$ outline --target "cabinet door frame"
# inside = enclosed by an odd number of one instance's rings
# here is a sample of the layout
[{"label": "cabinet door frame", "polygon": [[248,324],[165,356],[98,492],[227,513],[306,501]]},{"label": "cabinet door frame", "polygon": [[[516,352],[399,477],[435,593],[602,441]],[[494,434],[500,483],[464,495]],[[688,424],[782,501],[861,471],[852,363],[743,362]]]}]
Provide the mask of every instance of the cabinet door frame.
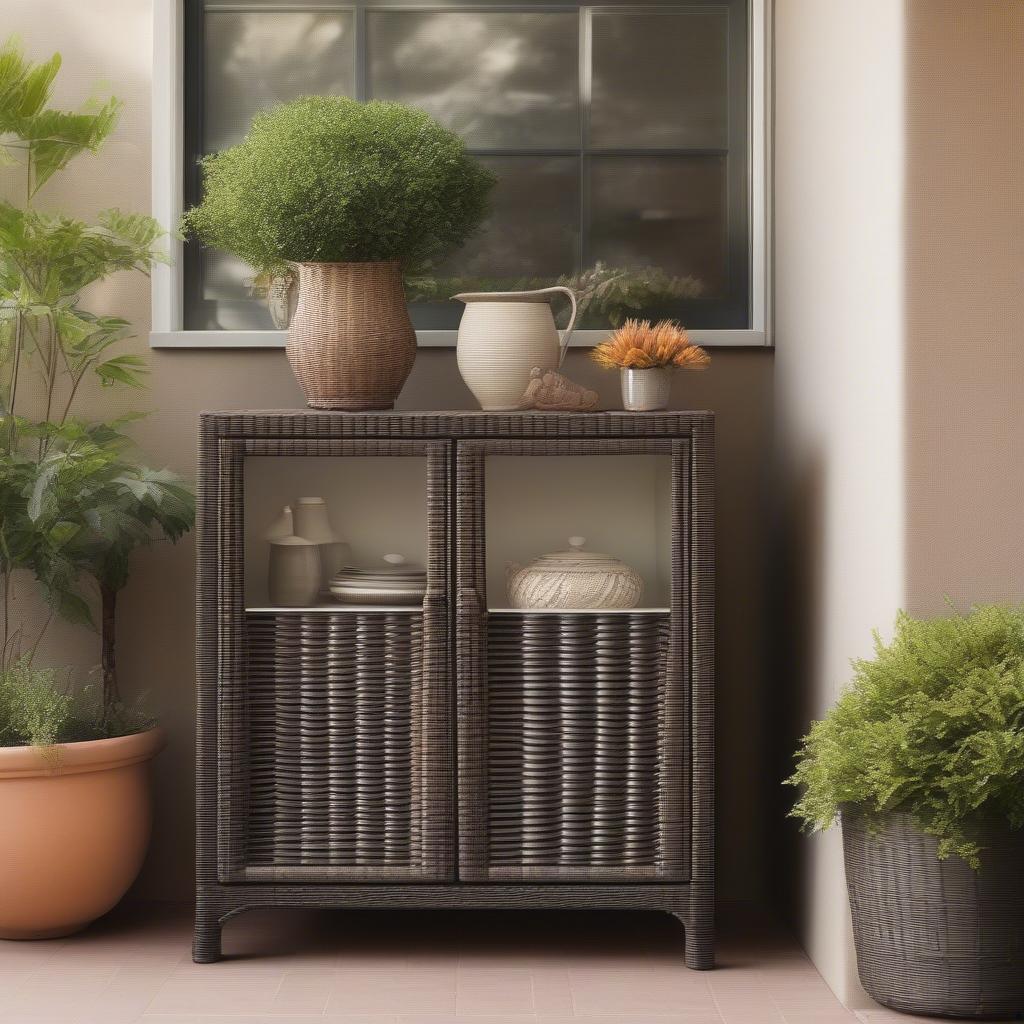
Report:
[{"label": "cabinet door frame", "polygon": [[[216,800],[216,879],[222,883],[267,881],[302,884],[337,882],[445,882],[455,878],[454,827],[454,761],[452,744],[449,598],[451,580],[450,505],[451,440],[221,438],[217,440],[215,478],[207,483],[214,499],[213,522],[202,525],[216,536],[216,576],[201,572],[199,604],[202,642],[217,644],[215,673],[201,672],[198,682],[200,715],[197,760],[197,800],[201,807]],[[413,756],[419,756],[421,815],[424,825],[419,866],[247,866],[245,848],[248,795],[244,573],[244,467],[246,457],[422,457],[426,459],[428,578],[423,610],[423,646],[420,718]],[[200,549],[209,558],[211,544]]]},{"label": "cabinet door frame", "polygon": [[[458,738],[459,879],[466,882],[565,881],[580,883],[623,882],[711,882],[713,875],[713,759],[714,755],[713,670],[713,462],[711,433],[671,438],[460,440],[456,448],[456,658]],[[508,869],[490,867],[488,854],[487,645],[485,466],[487,456],[623,455],[669,454],[671,461],[671,564],[669,644],[665,688],[667,742],[663,764],[666,780],[660,798],[663,856],[658,872],[611,868],[565,867]]]}]

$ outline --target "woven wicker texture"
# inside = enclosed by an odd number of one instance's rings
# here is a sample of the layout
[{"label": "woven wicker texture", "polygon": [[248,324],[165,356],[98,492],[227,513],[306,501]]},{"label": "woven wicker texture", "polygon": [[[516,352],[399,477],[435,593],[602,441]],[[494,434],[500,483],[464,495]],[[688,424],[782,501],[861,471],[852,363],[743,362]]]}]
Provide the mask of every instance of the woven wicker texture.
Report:
[{"label": "woven wicker texture", "polygon": [[1024,856],[1024,833],[994,827],[983,836],[982,870],[977,874],[959,858],[937,859],[937,840],[918,831],[907,814],[893,814],[874,835],[854,808],[843,812],[844,853],[860,979],[866,991],[880,1003],[901,1011],[959,1018],[1004,1019],[1024,1014],[1024,890],[1020,882]]},{"label": "woven wicker texture", "polygon": [[418,764],[411,755],[421,728],[420,695],[422,630],[419,614],[341,614],[251,615],[248,622],[249,656],[248,674],[250,798],[246,862],[253,865],[416,865],[420,860],[422,831],[429,828],[419,796]]},{"label": "woven wicker texture", "polygon": [[299,263],[299,302],[288,332],[287,356],[310,408],[356,410],[391,409],[408,376],[416,355],[416,337],[408,314],[399,263]]},{"label": "woven wicker texture", "polygon": [[[234,914],[260,907],[644,907],[674,913],[686,927],[686,964],[699,970],[713,966],[713,419],[708,413],[622,414],[327,413],[289,412],[204,414],[200,434],[197,668],[197,890],[194,958],[201,963],[219,959],[221,926]],[[484,458],[489,454],[672,454],[671,615],[621,614],[605,630],[625,631],[616,659],[628,666],[629,688],[611,693],[616,721],[607,740],[597,727],[608,718],[599,687],[588,699],[566,687],[565,715],[594,729],[594,771],[599,778],[626,777],[625,796],[594,788],[580,819],[563,812],[562,785],[581,781],[572,768],[556,778],[560,821],[558,863],[534,864],[506,843],[505,823],[489,810],[500,768],[489,764],[491,725],[502,721],[497,690],[492,720],[488,649],[502,635],[501,616],[488,616],[484,595]],[[427,458],[427,590],[422,611],[246,613],[244,605],[244,465],[249,457],[416,456]],[[626,809],[614,856],[593,840],[594,807],[611,816],[612,796]],[[587,850],[585,863],[563,863],[561,829],[564,822],[569,850]],[[544,743],[564,712],[539,726]],[[584,615],[596,631],[611,613]],[[612,741],[625,725],[626,755]],[[646,773],[651,787],[629,784]]]},{"label": "woven wicker texture", "polygon": [[663,842],[657,797],[663,786],[661,759],[664,736],[664,669],[667,652],[668,615],[537,615],[491,614],[488,629],[488,730],[489,860],[494,878],[502,867],[522,868],[520,877],[549,874],[543,868],[594,868],[626,877],[658,875]]},{"label": "woven wicker texture", "polygon": [[[460,709],[459,752],[459,869],[461,878],[500,881],[518,879],[593,881],[609,878],[652,877],[685,881],[692,879],[690,849],[710,842],[710,805],[702,809],[708,820],[691,813],[687,783],[691,762],[702,762],[710,742],[710,723],[690,735],[687,680],[691,661],[692,610],[688,600],[690,574],[686,555],[689,545],[692,460],[689,441],[658,438],[601,439],[554,439],[472,440],[457,445],[457,570],[459,600],[456,634],[458,652],[457,685]],[[543,456],[634,455],[668,453],[672,458],[672,562],[671,613],[668,619],[660,705],[658,785],[655,791],[660,839],[657,863],[647,865],[615,863],[557,864],[493,864],[490,859],[495,849],[489,831],[493,793],[488,786],[490,749],[488,741],[491,660],[490,625],[498,616],[485,613],[486,571],[484,464],[489,455]],[[519,614],[514,617],[529,629],[535,617]],[[710,889],[710,856],[703,868]],[[552,621],[564,623],[571,617],[557,614]],[[550,784],[559,785],[558,774],[552,771]]]}]

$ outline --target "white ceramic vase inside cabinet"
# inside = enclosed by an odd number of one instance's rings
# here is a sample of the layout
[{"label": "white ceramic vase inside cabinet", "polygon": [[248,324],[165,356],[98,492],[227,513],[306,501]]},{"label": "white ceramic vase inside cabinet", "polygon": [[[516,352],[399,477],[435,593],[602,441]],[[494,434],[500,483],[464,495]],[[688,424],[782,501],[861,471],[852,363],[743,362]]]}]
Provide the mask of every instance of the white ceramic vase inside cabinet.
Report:
[{"label": "white ceramic vase inside cabinet", "polygon": [[329,589],[330,581],[337,572],[351,562],[351,548],[334,530],[330,523],[328,507],[324,497],[300,497],[294,508],[294,534],[317,544],[319,548],[321,567],[321,589],[325,591]]},{"label": "white ceramic vase inside cabinet", "polygon": [[291,507],[286,505],[282,509],[281,513],[268,529],[265,534],[265,539],[271,541],[294,535],[294,521]]},{"label": "white ceramic vase inside cabinet", "polygon": [[316,604],[321,588],[321,566],[319,548],[316,543],[297,535],[270,540],[270,551],[268,581],[270,605],[285,607],[300,607]]},{"label": "white ceramic vase inside cabinet", "polygon": [[[534,368],[556,370],[561,366],[575,324],[577,308],[576,295],[568,288],[558,286],[534,291],[482,293],[462,293],[452,297],[467,304],[458,330],[457,361],[461,375],[483,410],[494,411],[520,408]],[[570,299],[572,310],[568,326],[560,340],[549,301],[556,294],[564,294]]]},{"label": "white ceramic vase inside cabinet", "polygon": [[654,411],[666,409],[669,405],[672,371],[665,366],[643,369],[621,368],[620,376],[623,407],[628,411]]}]

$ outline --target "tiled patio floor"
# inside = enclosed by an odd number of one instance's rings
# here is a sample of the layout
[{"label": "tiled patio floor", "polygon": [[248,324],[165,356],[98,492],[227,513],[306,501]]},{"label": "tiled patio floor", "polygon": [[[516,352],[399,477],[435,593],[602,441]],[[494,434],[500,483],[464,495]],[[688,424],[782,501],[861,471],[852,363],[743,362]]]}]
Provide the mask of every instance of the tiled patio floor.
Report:
[{"label": "tiled patio floor", "polygon": [[[722,928],[718,970],[692,973],[682,965],[683,932],[671,917],[641,913],[310,913],[294,911],[243,915],[225,928],[225,962],[201,966],[190,963],[190,911],[165,905],[120,911],[73,939],[32,943],[0,942],[0,1020],[5,1024],[125,1024],[140,1021],[164,1024],[472,1024],[856,1024],[858,1018],[842,1008],[799,949],[784,933],[763,923],[727,922]],[[912,1019],[875,1010],[860,1018],[874,1024]]]}]

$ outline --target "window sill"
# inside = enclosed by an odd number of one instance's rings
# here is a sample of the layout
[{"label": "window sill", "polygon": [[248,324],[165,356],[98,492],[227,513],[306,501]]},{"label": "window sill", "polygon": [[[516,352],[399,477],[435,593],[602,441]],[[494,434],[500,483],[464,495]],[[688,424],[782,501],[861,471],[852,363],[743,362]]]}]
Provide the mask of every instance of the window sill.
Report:
[{"label": "window sill", "polygon": [[[149,334],[150,347],[156,349],[245,349],[284,348],[286,337],[286,331],[265,330],[261,331],[154,331]],[[766,347],[771,344],[764,331],[756,330],[693,330],[689,332],[695,343],[708,348],[740,347]],[[417,331],[419,348],[455,348],[458,331],[428,331]],[[597,330],[576,331],[570,341],[570,347],[586,348],[594,346],[604,339],[609,332]]]}]

